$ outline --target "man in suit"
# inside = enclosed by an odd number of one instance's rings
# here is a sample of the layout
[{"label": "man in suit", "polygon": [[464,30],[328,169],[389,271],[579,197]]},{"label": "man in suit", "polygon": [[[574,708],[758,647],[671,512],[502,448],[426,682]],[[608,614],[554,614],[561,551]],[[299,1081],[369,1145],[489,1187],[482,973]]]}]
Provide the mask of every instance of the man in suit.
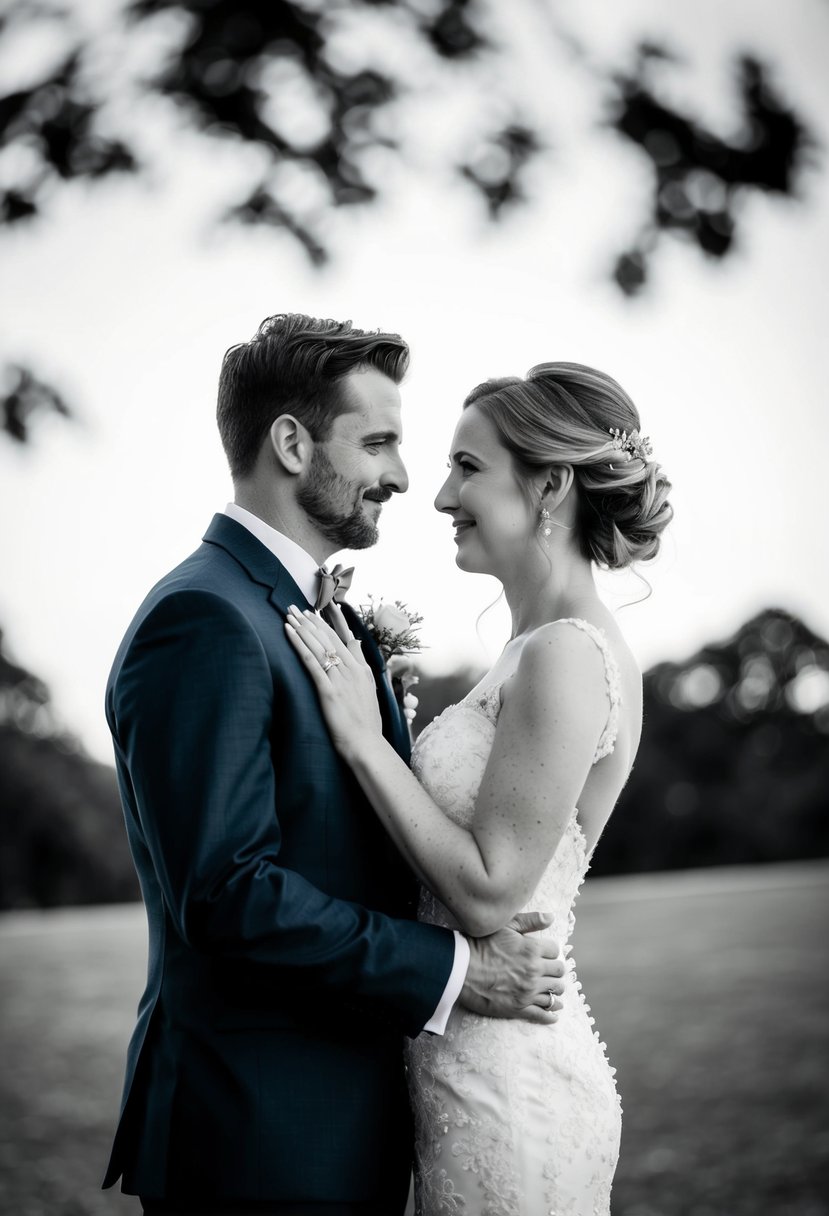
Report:
[{"label": "man in suit", "polygon": [[[402,1036],[441,1032],[455,999],[491,1015],[553,1020],[532,1003],[543,991],[560,991],[561,963],[545,945],[512,928],[477,942],[415,920],[415,883],[331,744],[310,682],[284,633],[288,606],[322,607],[335,581],[320,568],[335,550],[373,545],[383,503],[408,486],[401,460],[400,384],[409,354],[398,335],[367,333],[344,324],[289,314],[267,318],[251,341],[229,349],[222,364],[217,421],[234,482],[235,501],[212,520],[200,548],[153,587],[126,633],[113,665],[105,698],[126,822],[149,922],[149,975],[129,1050],[121,1117],[104,1186],[118,1181],[152,1213],[283,1213],[292,1216],[392,1216],[405,1205],[411,1161],[411,1133],[402,1058]],[[406,725],[390,691],[381,656],[353,612],[344,609],[375,672],[385,732],[402,754],[409,753]]]}]

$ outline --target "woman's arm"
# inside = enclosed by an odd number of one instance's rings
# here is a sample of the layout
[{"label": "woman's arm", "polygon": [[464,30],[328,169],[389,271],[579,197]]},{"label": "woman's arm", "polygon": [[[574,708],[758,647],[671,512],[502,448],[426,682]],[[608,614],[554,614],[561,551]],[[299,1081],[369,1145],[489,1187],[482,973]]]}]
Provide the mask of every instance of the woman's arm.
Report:
[{"label": "woman's arm", "polygon": [[[500,713],[496,736],[476,803],[472,826],[467,830],[448,818],[381,735],[374,682],[354,640],[346,646],[318,616],[294,612],[288,631],[317,688],[334,743],[351,768],[382,822],[419,877],[441,900],[471,936],[483,936],[504,925],[530,897],[559,842],[583,788],[608,711],[602,656],[584,632],[558,623],[541,629],[527,642]],[[341,660],[323,672],[326,652]]]}]

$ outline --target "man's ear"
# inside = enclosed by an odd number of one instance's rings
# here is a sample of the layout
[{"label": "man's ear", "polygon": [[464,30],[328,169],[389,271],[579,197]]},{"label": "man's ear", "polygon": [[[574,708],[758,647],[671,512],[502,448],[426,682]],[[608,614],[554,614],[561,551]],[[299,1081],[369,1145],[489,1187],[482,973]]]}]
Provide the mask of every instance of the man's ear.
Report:
[{"label": "man's ear", "polygon": [[270,428],[268,436],[271,448],[277,461],[286,472],[296,476],[304,472],[310,462],[314,444],[307,429],[293,415],[285,414],[275,419]]}]

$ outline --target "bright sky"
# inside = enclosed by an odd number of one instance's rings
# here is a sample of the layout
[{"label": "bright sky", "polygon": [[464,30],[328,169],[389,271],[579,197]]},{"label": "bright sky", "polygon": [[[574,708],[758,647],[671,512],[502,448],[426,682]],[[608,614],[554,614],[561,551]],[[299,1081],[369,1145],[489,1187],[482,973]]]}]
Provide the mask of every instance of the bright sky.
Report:
[{"label": "bright sky", "polygon": [[[493,609],[476,632],[475,618],[499,593],[494,580],[457,571],[450,525],[431,508],[461,401],[470,387],[490,375],[521,374],[541,360],[591,363],[615,376],[636,400],[656,455],[674,482],[675,519],[662,557],[645,572],[654,589],[647,603],[623,609],[620,620],[643,665],[685,656],[703,642],[723,638],[763,606],[782,605],[829,635],[829,578],[824,529],[829,437],[825,366],[829,192],[826,173],[809,174],[800,207],[755,197],[747,202],[740,251],[721,268],[668,241],[655,259],[653,290],[641,302],[626,303],[605,280],[605,267],[633,235],[646,185],[638,154],[592,126],[591,93],[565,60],[557,74],[531,62],[541,6],[527,2],[509,8],[530,71],[542,71],[556,145],[534,182],[539,202],[492,229],[465,190],[429,188],[418,168],[448,128],[437,101],[411,171],[396,171],[387,205],[334,220],[330,237],[339,251],[330,270],[313,272],[288,237],[212,227],[210,217],[240,196],[246,179],[230,149],[205,159],[194,139],[166,147],[153,184],[123,183],[61,197],[48,223],[2,236],[3,287],[0,315],[6,353],[32,360],[77,402],[82,422],[42,421],[26,451],[1,443],[0,622],[14,657],[50,683],[59,716],[103,760],[112,757],[101,705],[110,661],[132,614],[153,582],[196,547],[213,513],[232,491],[214,424],[215,389],[222,353],[275,311],[300,311],[400,331],[412,347],[412,369],[403,389],[410,492],[385,508],[380,546],[359,556],[352,600],[398,597],[425,615],[426,669],[492,662],[508,634],[504,609]],[[586,1],[556,9],[597,57],[621,63],[639,35],[664,36],[683,49],[689,62],[672,86],[679,97],[703,98],[706,119],[727,131],[731,54],[745,48],[773,61],[782,91],[805,113],[829,148],[826,72],[829,8],[821,1],[695,0],[668,7],[656,0]],[[642,594],[641,584],[627,575],[601,578],[608,602],[617,606]]]}]

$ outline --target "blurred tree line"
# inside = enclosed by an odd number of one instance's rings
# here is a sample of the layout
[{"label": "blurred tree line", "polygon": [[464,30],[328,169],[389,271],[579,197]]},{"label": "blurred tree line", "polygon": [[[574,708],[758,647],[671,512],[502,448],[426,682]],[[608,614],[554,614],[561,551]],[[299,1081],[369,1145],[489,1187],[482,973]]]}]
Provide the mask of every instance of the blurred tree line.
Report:
[{"label": "blurred tree line", "polygon": [[[600,875],[811,858],[829,856],[829,645],[797,618],[779,609],[769,609],[747,622],[727,641],[707,646],[683,662],[659,664],[644,675],[644,728],[635,767],[594,855],[590,873]],[[424,725],[447,704],[457,701],[476,683],[481,673],[463,671],[420,682],[418,722]]]},{"label": "blurred tree line", "polygon": [[[829,856],[829,645],[797,618],[780,610],[769,610],[752,619],[727,641],[703,648],[684,662],[659,664],[645,675],[645,728],[634,771],[595,854],[591,873],[600,875]],[[139,897],[128,851],[113,768],[90,761],[77,742],[54,725],[46,686],[0,651],[0,908],[122,901]],[[423,726],[448,704],[461,698],[477,680],[476,672],[461,671],[420,680],[418,723]]]},{"label": "blurred tree line", "polygon": [[0,909],[123,901],[139,898],[139,889],[126,841],[114,768],[92,761],[72,735],[60,728],[54,718],[48,689],[42,681],[9,657],[0,631]]},{"label": "blurred tree line", "polygon": [[796,618],[778,609],[760,613],[723,644],[708,645],[683,663],[660,663],[645,675],[645,720],[641,749],[628,784],[596,852],[591,870],[595,875],[722,864],[741,864],[829,856],[829,644]]},{"label": "blurred tree line", "polygon": [[[554,165],[558,130],[577,121],[550,86],[565,65],[577,65],[593,115],[582,131],[585,144],[603,132],[634,150],[629,172],[645,170],[648,186],[639,218],[632,217],[629,240],[606,270],[627,297],[643,291],[663,236],[684,239],[710,259],[725,260],[742,239],[744,200],[754,192],[793,200],[817,145],[807,122],[783,96],[771,66],[745,50],[733,54],[733,109],[722,131],[673,99],[685,66],[681,53],[657,39],[640,41],[624,64],[604,62],[562,25],[552,4],[499,5],[490,0],[124,0],[109,12],[89,3],[11,0],[0,14],[0,46],[9,62],[30,64],[11,87],[0,87],[0,227],[18,229],[48,215],[64,192],[126,175],[157,181],[162,172],[159,143],[195,135],[207,156],[220,143],[244,156],[249,185],[221,216],[222,220],[278,230],[299,243],[315,266],[329,259],[331,214],[383,201],[391,183],[425,178],[444,186],[462,182],[494,223],[523,207],[540,206],[537,167]],[[0,423],[12,438],[23,440],[32,411],[70,410],[60,392],[14,355],[0,374]]]}]

